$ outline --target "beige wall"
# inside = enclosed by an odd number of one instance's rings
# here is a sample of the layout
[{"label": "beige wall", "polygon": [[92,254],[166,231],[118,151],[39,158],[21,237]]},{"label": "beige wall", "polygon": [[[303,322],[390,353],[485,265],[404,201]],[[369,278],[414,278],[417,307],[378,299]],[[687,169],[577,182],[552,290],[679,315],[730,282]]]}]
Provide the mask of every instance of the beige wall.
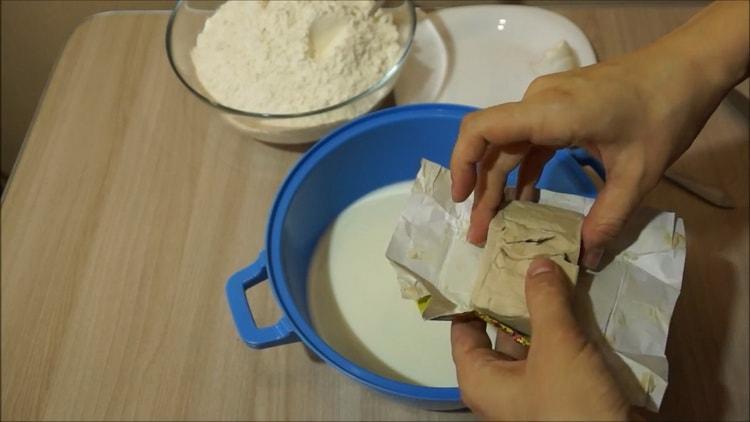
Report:
[{"label": "beige wall", "polygon": [[51,70],[68,37],[79,23],[92,14],[109,10],[136,9],[169,9],[174,5],[174,0],[150,0],[146,1],[126,0],[119,1],[105,0],[77,1],[65,0],[49,1],[27,0],[2,0],[0,4],[1,10],[0,36],[1,40],[1,121],[2,137],[0,141],[2,159],[0,164],[4,178],[9,174]]}]

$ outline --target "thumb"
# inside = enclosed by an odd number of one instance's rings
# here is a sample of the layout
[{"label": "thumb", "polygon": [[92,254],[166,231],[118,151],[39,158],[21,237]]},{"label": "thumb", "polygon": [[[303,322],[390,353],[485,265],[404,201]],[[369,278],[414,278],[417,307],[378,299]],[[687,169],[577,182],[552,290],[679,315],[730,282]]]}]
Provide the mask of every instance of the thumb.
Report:
[{"label": "thumb", "polygon": [[579,350],[585,343],[585,338],[579,328],[573,315],[572,304],[573,297],[572,284],[560,267],[552,261],[546,258],[537,258],[530,264],[526,275],[525,290],[527,305],[529,311],[532,331],[532,344],[530,353],[534,350],[548,350],[561,355],[567,350]]},{"label": "thumb", "polygon": [[590,211],[584,219],[581,231],[584,252],[582,263],[584,267],[596,270],[599,265],[605,246],[617,237],[627,220],[639,203],[643,196],[636,177],[629,175],[618,177],[615,173],[611,179],[607,180],[603,188],[597,197]]}]

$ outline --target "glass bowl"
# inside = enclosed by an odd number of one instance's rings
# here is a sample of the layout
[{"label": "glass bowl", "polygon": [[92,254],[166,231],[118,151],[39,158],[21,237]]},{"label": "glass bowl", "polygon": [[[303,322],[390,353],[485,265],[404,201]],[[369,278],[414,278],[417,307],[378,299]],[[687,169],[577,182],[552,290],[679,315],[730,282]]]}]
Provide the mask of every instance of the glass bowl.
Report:
[{"label": "glass bowl", "polygon": [[391,13],[399,33],[400,50],[395,61],[387,70],[378,81],[365,90],[337,104],[318,109],[299,113],[285,114],[266,113],[261,110],[248,111],[236,109],[216,101],[207,91],[199,81],[191,58],[191,52],[196,44],[197,37],[203,29],[205,22],[224,1],[210,1],[180,0],[171,13],[166,32],[166,48],[169,61],[175,73],[182,83],[197,97],[214,108],[232,125],[255,138],[267,142],[283,144],[294,144],[309,143],[315,141],[337,126],[357,116],[368,112],[380,104],[393,87],[410,50],[416,26],[416,14],[413,2],[409,0],[380,2],[384,12]]}]

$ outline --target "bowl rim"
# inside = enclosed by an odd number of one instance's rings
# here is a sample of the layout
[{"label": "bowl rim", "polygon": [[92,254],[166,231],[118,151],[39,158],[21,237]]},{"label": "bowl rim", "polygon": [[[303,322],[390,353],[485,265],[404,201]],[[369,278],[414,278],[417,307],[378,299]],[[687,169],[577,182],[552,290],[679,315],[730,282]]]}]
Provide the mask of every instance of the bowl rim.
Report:
[{"label": "bowl rim", "polygon": [[412,47],[417,24],[416,8],[413,0],[405,0],[411,23],[406,43],[401,55],[385,74],[372,85],[358,94],[336,104],[309,111],[296,113],[266,113],[241,110],[224,105],[200,93],[186,80],[178,69],[174,61],[171,43],[173,27],[178,10],[183,7],[186,0],[178,0],[169,17],[166,30],[165,39],[167,57],[173,71],[184,86],[205,103],[217,108],[222,111],[242,116],[274,119],[295,118],[316,115],[337,109],[356,102],[383,87],[394,77],[404,64]]}]

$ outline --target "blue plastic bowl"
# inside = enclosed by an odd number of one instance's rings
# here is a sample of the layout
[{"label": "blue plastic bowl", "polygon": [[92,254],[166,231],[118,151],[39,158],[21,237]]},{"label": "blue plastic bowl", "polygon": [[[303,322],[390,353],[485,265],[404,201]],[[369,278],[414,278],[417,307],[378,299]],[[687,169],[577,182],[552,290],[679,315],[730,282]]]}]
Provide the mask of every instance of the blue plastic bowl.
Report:
[{"label": "blue plastic bowl", "polygon": [[[361,117],[339,128],[321,140],[305,154],[291,171],[281,187],[271,209],[266,234],[266,250],[261,252],[254,263],[234,274],[226,284],[226,292],[233,317],[240,336],[250,347],[260,349],[301,340],[323,360],[353,379],[391,397],[417,406],[438,410],[463,408],[458,388],[438,388],[415,385],[386,378],[357,365],[334,350],[317,334],[310,320],[307,297],[307,274],[309,263],[318,239],[340,212],[359,198],[379,187],[415,178],[422,157],[447,166],[462,117],[474,109],[466,106],[439,104],[422,104],[391,108]],[[594,197],[596,189],[581,168],[581,164],[588,164],[600,171],[600,165],[581,150],[560,150],[547,164],[538,184],[540,188]],[[275,325],[259,328],[255,323],[244,291],[264,280],[269,281],[283,315]],[[515,172],[509,177],[509,184],[515,184]]]}]

